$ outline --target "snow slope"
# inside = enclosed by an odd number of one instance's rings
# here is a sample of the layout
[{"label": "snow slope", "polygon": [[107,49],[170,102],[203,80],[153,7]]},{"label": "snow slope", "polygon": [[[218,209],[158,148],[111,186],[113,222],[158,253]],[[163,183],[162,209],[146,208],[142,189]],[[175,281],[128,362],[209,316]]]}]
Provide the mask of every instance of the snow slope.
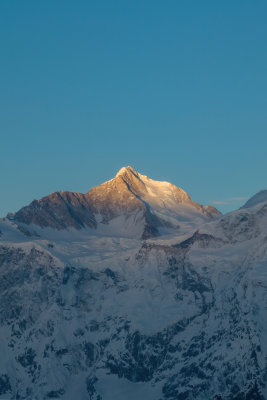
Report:
[{"label": "snow slope", "polygon": [[257,193],[245,203],[245,205],[241,208],[250,208],[258,205],[262,203],[266,203],[267,201],[267,190],[262,190]]}]

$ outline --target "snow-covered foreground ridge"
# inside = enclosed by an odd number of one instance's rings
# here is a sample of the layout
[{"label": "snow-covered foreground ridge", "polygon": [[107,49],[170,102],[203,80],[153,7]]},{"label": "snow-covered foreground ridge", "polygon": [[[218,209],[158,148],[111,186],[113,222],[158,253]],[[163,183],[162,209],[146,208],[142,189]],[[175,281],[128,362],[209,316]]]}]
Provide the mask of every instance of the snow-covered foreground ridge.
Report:
[{"label": "snow-covered foreground ridge", "polygon": [[0,221],[0,319],[0,399],[133,400],[250,400],[267,399],[267,197],[263,191],[256,195],[241,209],[222,216],[215,209],[195,204],[186,192],[168,183],[153,181],[128,167],[120,170],[116,177],[83,195],[69,192],[57,192],[24,208],[17,213]]}]

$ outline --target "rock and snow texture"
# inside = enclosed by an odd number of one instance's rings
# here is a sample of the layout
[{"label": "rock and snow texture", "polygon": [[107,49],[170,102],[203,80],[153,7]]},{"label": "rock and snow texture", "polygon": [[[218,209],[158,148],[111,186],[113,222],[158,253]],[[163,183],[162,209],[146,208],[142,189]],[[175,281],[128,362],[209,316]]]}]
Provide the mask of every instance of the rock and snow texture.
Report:
[{"label": "rock and snow texture", "polygon": [[[22,225],[15,220],[6,219],[0,220],[0,399],[19,399],[41,400],[45,399],[82,400],[267,400],[267,202],[260,202],[259,206],[239,210],[217,218],[198,220],[192,227],[188,224],[184,233],[179,229],[171,235],[164,235],[144,240],[123,236],[112,235],[112,224],[108,235],[95,229],[60,229],[51,227],[41,228],[36,224]],[[177,191],[168,184],[161,183],[162,198],[159,186],[138,174],[139,194],[143,201],[150,201],[154,197],[153,209],[157,218],[162,218],[162,202],[173,211],[175,205],[192,204],[186,193]],[[108,181],[102,192],[93,189],[93,196],[102,194],[97,203],[102,211],[107,188],[115,182]],[[124,214],[126,205],[132,210],[131,199],[127,198],[121,207]],[[119,176],[128,172],[128,168],[119,172]],[[172,199],[179,195],[179,203]]]},{"label": "rock and snow texture", "polygon": [[248,208],[256,206],[262,203],[266,203],[267,201],[267,190],[262,190],[257,193],[251,198],[246,202],[242,208]]},{"label": "rock and snow texture", "polygon": [[60,230],[71,228],[80,229],[86,227],[98,231],[102,234],[108,235],[141,238],[145,239],[163,233],[168,233],[179,228],[184,232],[187,228],[191,228],[220,214],[214,207],[201,205],[192,201],[187,193],[181,189],[167,182],[158,182],[139,174],[130,167],[123,167],[117,174],[115,178],[89,190],[86,194],[63,191],[53,193],[39,200],[35,200],[29,205],[24,207],[11,217],[16,221],[27,225],[32,224],[44,228],[48,227]]}]

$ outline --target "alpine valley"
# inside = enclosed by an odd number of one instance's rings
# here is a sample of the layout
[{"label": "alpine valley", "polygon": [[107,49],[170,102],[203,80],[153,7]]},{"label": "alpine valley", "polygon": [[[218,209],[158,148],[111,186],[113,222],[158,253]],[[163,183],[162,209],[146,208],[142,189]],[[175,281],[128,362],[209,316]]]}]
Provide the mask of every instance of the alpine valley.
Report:
[{"label": "alpine valley", "polygon": [[114,178],[90,190],[86,194],[63,191],[53,193],[0,220],[0,400],[41,400],[45,399],[86,400],[267,400],[267,191],[261,191],[249,200],[241,209],[223,215],[214,207],[201,205],[193,201],[185,191],[167,182],[158,182],[140,174],[130,167],[123,167]]}]

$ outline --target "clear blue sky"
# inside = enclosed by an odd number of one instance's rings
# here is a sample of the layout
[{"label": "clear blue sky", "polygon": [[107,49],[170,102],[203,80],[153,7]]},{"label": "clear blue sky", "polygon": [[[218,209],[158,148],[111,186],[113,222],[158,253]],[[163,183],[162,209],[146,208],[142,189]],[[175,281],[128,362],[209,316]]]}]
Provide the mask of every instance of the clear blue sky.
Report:
[{"label": "clear blue sky", "polygon": [[249,197],[259,190],[267,187],[267,4],[266,0],[185,1],[171,0],[113,1],[67,0],[0,0],[0,124],[1,146],[0,167],[1,189],[0,216],[16,209],[55,190],[69,190],[86,192],[89,188],[113,177],[120,167],[130,164],[138,171],[155,179],[170,181],[188,191],[193,200],[203,203],[223,202],[218,207],[223,211],[235,209],[245,202],[236,198]]}]

